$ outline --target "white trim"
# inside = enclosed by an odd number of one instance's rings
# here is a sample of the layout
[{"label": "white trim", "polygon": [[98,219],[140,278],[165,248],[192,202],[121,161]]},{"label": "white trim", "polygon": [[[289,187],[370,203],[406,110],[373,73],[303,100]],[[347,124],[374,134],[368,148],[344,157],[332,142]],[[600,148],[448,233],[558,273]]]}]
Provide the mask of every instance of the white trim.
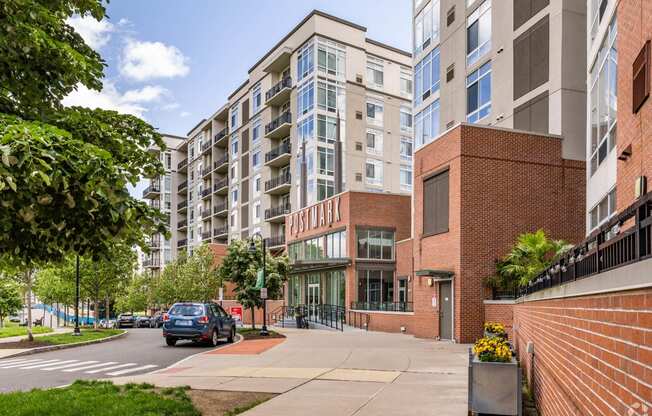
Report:
[{"label": "white trim", "polygon": [[365,310],[353,309],[349,309],[349,311],[356,312],[371,314],[379,314],[398,315],[402,315],[413,316],[415,312],[404,312],[384,311],[377,311]]}]

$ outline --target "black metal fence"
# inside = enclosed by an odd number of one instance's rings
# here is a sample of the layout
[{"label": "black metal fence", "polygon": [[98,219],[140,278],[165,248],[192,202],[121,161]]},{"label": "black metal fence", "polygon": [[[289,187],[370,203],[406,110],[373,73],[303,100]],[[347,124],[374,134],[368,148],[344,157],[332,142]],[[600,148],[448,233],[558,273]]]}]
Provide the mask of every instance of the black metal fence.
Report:
[{"label": "black metal fence", "polygon": [[347,313],[346,323],[350,326],[361,329],[368,330],[370,318],[369,314],[363,312],[352,310],[348,310]]}]

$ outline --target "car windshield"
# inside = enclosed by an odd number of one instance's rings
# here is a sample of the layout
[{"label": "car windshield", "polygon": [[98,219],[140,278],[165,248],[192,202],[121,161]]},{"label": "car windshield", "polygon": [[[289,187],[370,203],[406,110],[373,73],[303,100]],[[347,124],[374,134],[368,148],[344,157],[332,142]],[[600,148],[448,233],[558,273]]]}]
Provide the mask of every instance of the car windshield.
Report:
[{"label": "car windshield", "polygon": [[203,314],[203,307],[199,305],[176,305],[171,308],[169,315],[194,316],[198,316]]}]

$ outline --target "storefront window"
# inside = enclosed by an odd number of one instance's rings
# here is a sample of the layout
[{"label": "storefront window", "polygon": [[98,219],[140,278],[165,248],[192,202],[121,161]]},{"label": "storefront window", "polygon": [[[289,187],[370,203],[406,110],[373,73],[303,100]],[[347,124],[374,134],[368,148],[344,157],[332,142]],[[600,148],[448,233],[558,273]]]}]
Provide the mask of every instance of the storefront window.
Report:
[{"label": "storefront window", "polygon": [[351,306],[355,309],[368,310],[393,310],[394,298],[394,288],[393,271],[381,270],[359,270],[357,275],[358,301]]},{"label": "storefront window", "polygon": [[392,260],[394,257],[393,253],[394,243],[394,231],[387,231],[368,229],[363,230],[358,230],[357,253],[357,257],[363,259],[373,259]]},{"label": "storefront window", "polygon": [[340,231],[311,239],[289,244],[288,251],[289,258],[291,262],[302,261],[312,261],[316,260],[344,258],[347,256],[346,243],[346,231]]}]

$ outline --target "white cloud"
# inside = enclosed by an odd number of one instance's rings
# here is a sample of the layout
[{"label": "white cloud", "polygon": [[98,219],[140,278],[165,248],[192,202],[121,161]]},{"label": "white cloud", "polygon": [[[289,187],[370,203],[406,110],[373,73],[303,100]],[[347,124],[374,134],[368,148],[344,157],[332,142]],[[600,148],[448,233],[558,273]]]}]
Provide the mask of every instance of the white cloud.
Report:
[{"label": "white cloud", "polygon": [[170,78],[187,75],[190,69],[187,64],[188,60],[178,48],[159,42],[140,41],[129,39],[123,51],[120,72],[125,76],[137,81],[143,81],[156,78]]},{"label": "white cloud", "polygon": [[99,108],[117,111],[121,113],[130,114],[143,118],[144,113],[149,110],[141,104],[146,103],[156,102],[168,94],[167,90],[159,86],[146,86],[138,90],[130,90],[121,95],[113,83],[105,81],[103,90],[101,92],[90,90],[83,85],[79,84],[77,89],[63,99],[64,106],[81,106],[91,108]]},{"label": "white cloud", "polygon": [[111,34],[114,30],[114,26],[109,21],[105,20],[98,21],[91,16],[85,17],[77,16],[73,16],[68,19],[67,23],[75,29],[89,46],[94,49],[98,50],[109,42]]},{"label": "white cloud", "polygon": [[161,106],[161,110],[168,111],[174,110],[179,108],[180,106],[180,104],[176,102],[172,102]]},{"label": "white cloud", "polygon": [[122,18],[118,21],[118,25],[121,26],[125,26],[131,24],[131,21],[126,18]]},{"label": "white cloud", "polygon": [[187,117],[192,113],[185,111],[184,111],[180,113],[180,116],[183,117]]}]

